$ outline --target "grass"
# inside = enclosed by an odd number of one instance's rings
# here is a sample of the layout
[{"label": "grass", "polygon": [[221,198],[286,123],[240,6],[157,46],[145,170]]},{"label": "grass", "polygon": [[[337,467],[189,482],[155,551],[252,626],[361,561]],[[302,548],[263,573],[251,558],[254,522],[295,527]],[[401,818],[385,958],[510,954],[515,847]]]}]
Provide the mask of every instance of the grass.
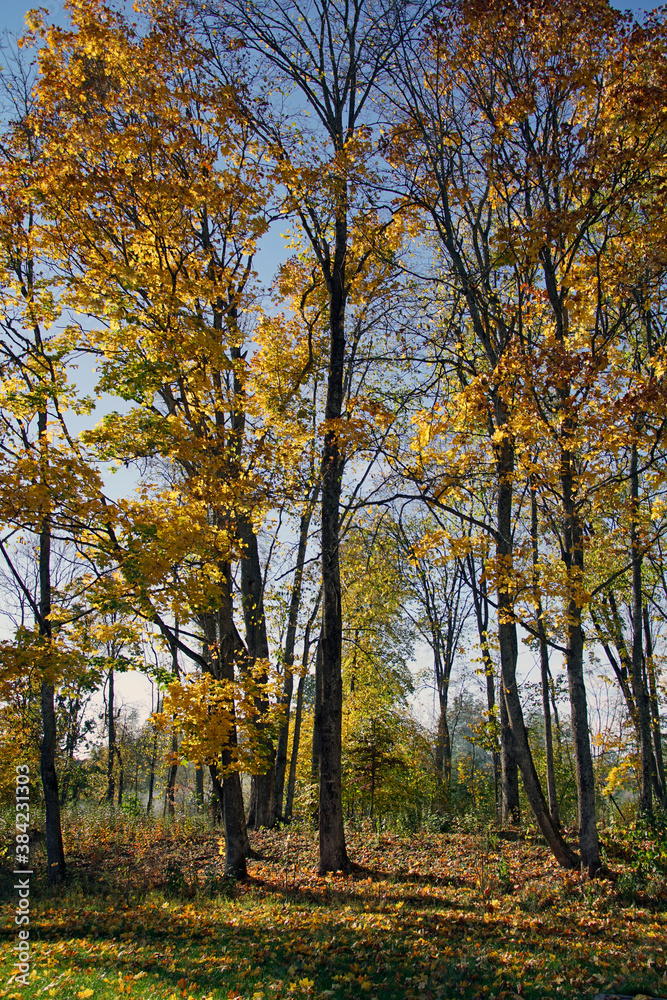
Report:
[{"label": "grass", "polygon": [[[592,882],[558,868],[542,845],[526,840],[511,842],[483,833],[376,835],[369,830],[348,831],[349,853],[358,866],[353,876],[316,876],[316,837],[306,828],[255,834],[251,842],[259,857],[250,861],[248,882],[229,885],[222,876],[220,834],[195,826],[101,820],[72,821],[67,833],[71,875],[67,887],[56,892],[35,875],[31,884],[31,971],[27,987],[10,981],[16,935],[11,877],[5,877],[0,998],[56,997],[60,1000],[126,997],[156,1000],[276,1000],[310,998],[321,1000],[470,998],[476,1000],[589,996],[602,992],[667,996],[667,883],[654,878],[650,895],[631,894],[611,879]],[[616,875],[632,874],[632,858],[612,858]],[[43,867],[40,845],[35,845],[32,860]]]}]

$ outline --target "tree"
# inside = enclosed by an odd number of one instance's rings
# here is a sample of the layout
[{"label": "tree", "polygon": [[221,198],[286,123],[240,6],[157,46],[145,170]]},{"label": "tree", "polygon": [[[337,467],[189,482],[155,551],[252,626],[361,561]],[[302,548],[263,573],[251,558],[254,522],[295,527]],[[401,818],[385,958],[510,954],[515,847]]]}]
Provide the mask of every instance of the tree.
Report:
[{"label": "tree", "polygon": [[[619,150],[619,133],[605,119],[625,68],[631,67],[624,20],[602,3],[580,19],[565,18],[562,7],[505,6],[492,17],[478,6],[452,6],[424,37],[422,46],[397,64],[401,120],[396,129],[396,158],[411,182],[411,203],[429,219],[442,249],[449,289],[448,316],[453,371],[459,374],[469,427],[487,425],[496,462],[497,515],[494,523],[495,559],[489,567],[495,578],[504,697],[529,799],[546,837],[564,865],[574,862],[548,815],[530,757],[515,681],[517,600],[522,584],[515,541],[516,505],[521,483],[537,485],[552,524],[562,521],[557,534],[563,573],[557,587],[563,603],[561,620],[569,682],[580,814],[579,841],[583,863],[592,875],[600,865],[583,666],[586,528],[584,510],[606,476],[596,438],[611,414],[605,398],[615,371],[619,385],[639,384],[612,349],[617,349],[637,304],[629,293],[622,230],[642,189],[642,171],[634,157],[619,157],[603,182],[597,168],[605,149]],[[455,419],[436,421],[425,412],[421,436],[454,434]],[[450,499],[461,486],[461,463],[449,473]],[[400,159],[408,139],[420,155]],[[642,150],[652,136],[641,135]]]},{"label": "tree", "polygon": [[[57,732],[55,690],[59,672],[52,616],[52,553],[55,510],[64,493],[62,478],[67,464],[70,483],[77,474],[65,440],[55,441],[48,420],[54,417],[57,430],[63,431],[61,409],[69,388],[63,359],[68,347],[50,332],[58,314],[51,282],[43,271],[36,244],[37,210],[31,184],[41,150],[29,122],[31,74],[17,61],[12,83],[4,82],[6,121],[0,153],[3,192],[0,225],[1,329],[2,381],[0,402],[4,441],[0,453],[0,520],[5,534],[0,546],[6,565],[34,614],[34,631],[31,638],[26,630],[4,669],[24,672],[31,653],[40,678],[41,725],[40,766],[46,813],[47,862],[49,878],[58,883],[64,879],[66,870],[60,818],[60,805],[56,767]],[[20,573],[6,546],[10,537],[20,535],[36,538],[37,583],[36,594]],[[17,491],[21,491],[21,502],[17,504]]]},{"label": "tree", "polygon": [[[229,64],[210,33],[221,26],[233,49],[242,44],[245,58],[255,60],[257,81],[278,78],[279,100],[271,100],[272,84],[244,104],[246,116],[273,154],[286,195],[284,209],[295,220],[311,248],[327,296],[328,358],[326,380],[325,432],[321,458],[322,606],[321,662],[322,696],[316,716],[319,745],[320,794],[319,799],[320,871],[349,870],[344,834],[341,791],[342,631],[339,549],[341,488],[347,450],[343,444],[345,370],[351,359],[346,343],[346,318],[350,300],[383,229],[370,179],[373,151],[370,139],[374,122],[372,98],[377,81],[395,52],[403,3],[385,4],[360,0],[342,5],[332,0],[314,0],[304,10],[296,3],[227,3],[205,10],[201,22],[217,58],[222,79],[229,79]],[[297,126],[282,115],[282,94],[293,104],[300,99],[306,103]],[[312,137],[311,112],[318,128]]]},{"label": "tree", "polygon": [[[119,13],[94,2],[83,10],[72,8],[73,30],[43,29],[39,119],[47,150],[43,186],[49,252],[68,276],[69,300],[79,312],[101,321],[101,327],[85,335],[100,359],[101,383],[134,404],[128,413],[109,416],[91,436],[100,456],[122,462],[148,459],[155,477],[135,502],[123,506],[119,521],[103,521],[87,544],[92,560],[120,569],[102,600],[121,602],[160,627],[172,652],[183,651],[216,681],[233,684],[236,674],[253,678],[258,729],[267,706],[254,679],[254,668],[266,670],[268,653],[256,532],[276,473],[289,462],[289,449],[282,446],[280,461],[249,390],[249,360],[245,349],[244,313],[252,307],[252,254],[266,226],[264,207],[268,174],[230,95],[207,87],[201,71],[205,53],[190,40],[183,22],[158,12],[143,36]],[[229,746],[221,749],[222,786],[213,773],[214,786],[225,801],[229,873],[244,875],[245,826],[239,777],[233,766],[235,732],[232,724]],[[240,562],[245,643],[235,623],[233,564]],[[197,625],[205,650],[197,652],[197,633],[177,633],[176,620]],[[127,75],[124,68],[129,58],[144,71]]]},{"label": "tree", "polygon": [[[435,413],[424,410],[416,450],[421,453],[413,473],[431,502],[457,516],[475,470],[494,468],[496,504],[492,525],[471,516],[468,521],[492,535],[496,554],[487,564],[487,573],[496,591],[503,697],[511,725],[514,746],[529,800],[543,833],[561,863],[570,867],[576,859],[551,820],[530,753],[516,681],[518,647],[515,608],[513,507],[516,473],[516,437],[512,422],[512,385],[517,345],[525,320],[525,287],[532,285],[535,263],[503,259],[494,243],[503,220],[482,153],[497,136],[496,122],[487,100],[502,100],[492,84],[497,75],[494,61],[510,57],[522,34],[512,20],[484,19],[472,8],[461,11],[453,7],[425,35],[421,44],[406,49],[396,64],[398,117],[392,140],[392,157],[406,180],[405,204],[429,219],[440,246],[446,278],[448,320],[443,332],[449,339],[452,372],[462,384]],[[437,465],[445,465],[444,483],[436,477],[433,487],[426,486],[429,454]],[[484,429],[489,439],[487,446],[476,436]],[[492,35],[502,22],[502,32]]]},{"label": "tree", "polygon": [[449,551],[436,550],[430,546],[425,550],[420,547],[421,539],[436,527],[433,521],[400,516],[394,529],[405,560],[403,568],[409,596],[415,604],[416,612],[413,619],[420,634],[433,652],[433,674],[439,705],[439,712],[435,758],[436,788],[444,808],[448,807],[451,790],[452,747],[448,721],[448,706],[451,677],[456,658],[460,651],[464,630],[473,611],[473,603],[464,586],[466,581],[462,562]]}]

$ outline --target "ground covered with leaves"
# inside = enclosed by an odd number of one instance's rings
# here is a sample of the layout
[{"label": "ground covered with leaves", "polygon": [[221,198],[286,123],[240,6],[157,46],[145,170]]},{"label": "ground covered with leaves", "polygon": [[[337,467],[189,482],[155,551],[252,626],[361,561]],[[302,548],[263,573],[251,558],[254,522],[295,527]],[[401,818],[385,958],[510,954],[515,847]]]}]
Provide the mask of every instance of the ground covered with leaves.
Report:
[{"label": "ground covered with leaves", "polygon": [[[349,852],[357,867],[352,876],[316,876],[316,835],[305,827],[253,835],[248,882],[232,886],[223,879],[220,834],[197,826],[117,822],[111,825],[81,820],[69,826],[67,845],[71,874],[67,887],[55,892],[33,875],[30,908],[31,973],[27,988],[9,980],[16,953],[15,900],[9,871],[4,872],[1,998],[56,997],[60,1000],[125,997],[165,1000],[330,1000],[457,997],[496,1000],[590,996],[603,992],[667,997],[667,876],[659,848],[649,834],[629,841],[606,839],[610,877],[593,882],[560,870],[537,838],[500,836],[496,831],[398,834],[348,831]],[[40,845],[34,844],[33,865],[43,864]]]}]

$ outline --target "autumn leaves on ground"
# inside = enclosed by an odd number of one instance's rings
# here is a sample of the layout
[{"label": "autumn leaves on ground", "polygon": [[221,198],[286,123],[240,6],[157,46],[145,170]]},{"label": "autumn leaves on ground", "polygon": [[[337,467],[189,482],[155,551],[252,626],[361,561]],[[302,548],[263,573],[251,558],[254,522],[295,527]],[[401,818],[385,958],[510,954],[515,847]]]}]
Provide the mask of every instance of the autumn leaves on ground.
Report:
[{"label": "autumn leaves on ground", "polygon": [[[667,995],[667,873],[657,840],[609,833],[605,838],[610,878],[591,881],[559,869],[547,850],[531,834],[500,834],[481,825],[477,832],[376,833],[369,827],[350,832],[350,852],[357,865],[352,876],[316,876],[317,847],[314,833],[302,827],[253,835],[248,882],[232,885],[223,880],[220,834],[200,825],[118,824],[110,826],[87,819],[67,828],[73,876],[64,892],[35,886],[31,920],[34,962],[28,989],[2,984],[0,997],[108,998],[122,996],[160,1000],[247,1000],[379,998],[485,998],[593,996],[601,991],[658,996]],[[3,958],[7,959],[14,943],[12,902],[4,906]]]}]

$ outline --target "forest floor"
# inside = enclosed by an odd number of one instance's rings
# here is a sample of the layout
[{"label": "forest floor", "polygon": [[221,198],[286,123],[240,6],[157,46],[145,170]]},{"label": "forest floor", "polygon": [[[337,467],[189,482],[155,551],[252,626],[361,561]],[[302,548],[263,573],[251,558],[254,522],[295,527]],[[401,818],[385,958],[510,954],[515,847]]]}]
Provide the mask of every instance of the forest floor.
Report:
[{"label": "forest floor", "polygon": [[652,838],[606,841],[610,877],[593,882],[559,868],[544,847],[528,835],[509,840],[493,831],[400,834],[348,830],[348,850],[357,867],[353,876],[316,876],[316,835],[301,827],[253,834],[250,840],[259,857],[250,861],[248,882],[230,886],[222,876],[221,835],[194,823],[103,822],[89,819],[69,822],[66,843],[70,873],[66,887],[51,891],[37,871],[44,866],[43,845],[33,844],[30,907],[30,972],[27,986],[10,979],[17,956],[16,891],[12,889],[11,856],[5,853],[2,892],[0,998],[54,997],[63,1000],[105,1000],[112,997],[159,1000],[366,1000],[465,998],[472,1000],[530,1000],[534,998],[591,997],[601,993],[667,997],[667,870]]}]

